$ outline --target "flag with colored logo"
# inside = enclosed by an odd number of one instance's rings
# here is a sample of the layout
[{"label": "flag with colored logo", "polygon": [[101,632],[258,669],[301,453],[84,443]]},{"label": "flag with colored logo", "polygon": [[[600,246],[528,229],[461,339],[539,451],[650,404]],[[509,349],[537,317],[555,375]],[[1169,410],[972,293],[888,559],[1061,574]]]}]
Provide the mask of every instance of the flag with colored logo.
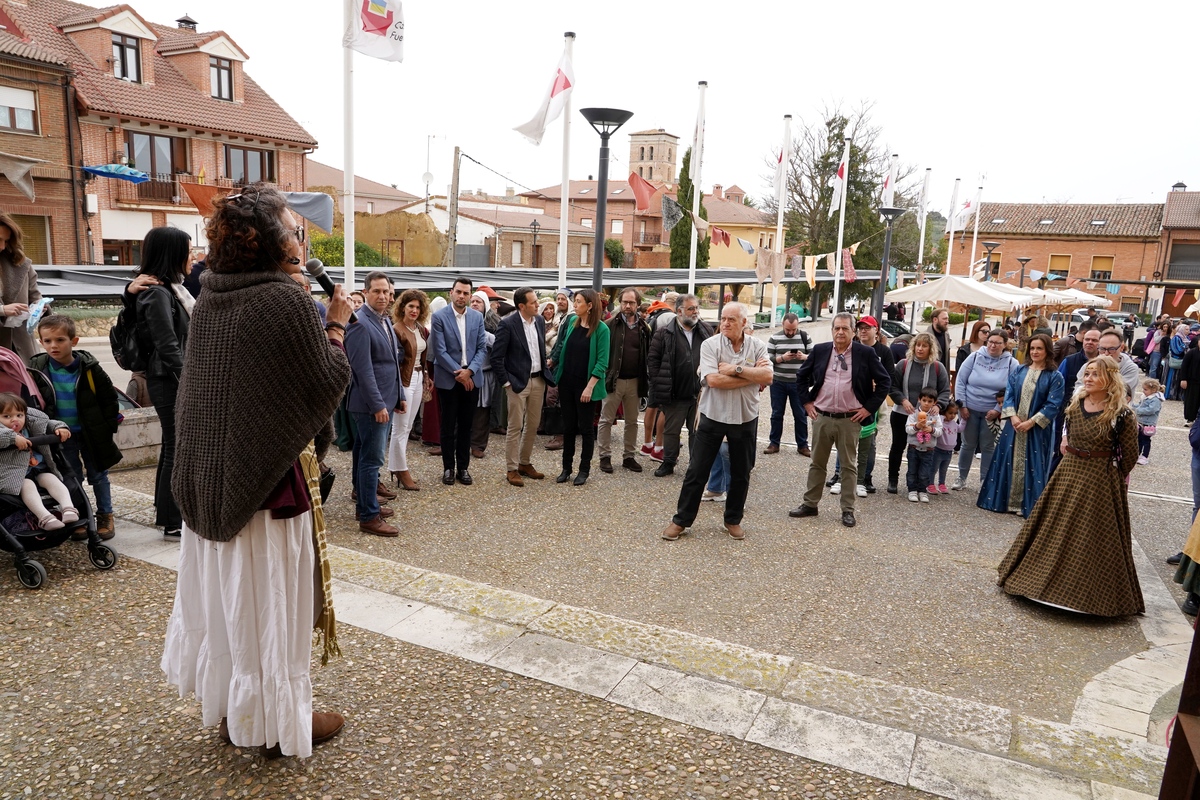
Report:
[{"label": "flag with colored logo", "polygon": [[403,61],[403,49],[405,28],[401,0],[344,0],[351,4],[350,25],[344,33],[343,45],[365,55],[380,59],[399,62]]},{"label": "flag with colored logo", "polygon": [[538,110],[530,121],[514,129],[536,145],[540,145],[547,126],[561,115],[574,85],[573,66],[565,50],[542,103]]},{"label": "flag with colored logo", "polygon": [[974,204],[971,198],[967,198],[953,216],[952,226],[953,230],[965,230],[965,226],[974,210]]}]

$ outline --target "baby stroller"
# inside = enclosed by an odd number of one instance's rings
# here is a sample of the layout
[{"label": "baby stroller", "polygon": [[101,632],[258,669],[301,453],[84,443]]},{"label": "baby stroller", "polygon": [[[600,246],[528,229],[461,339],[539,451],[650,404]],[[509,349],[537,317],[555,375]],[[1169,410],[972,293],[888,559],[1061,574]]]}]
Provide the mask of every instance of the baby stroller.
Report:
[{"label": "baby stroller", "polygon": [[[57,547],[77,532],[86,529],[89,561],[98,569],[109,570],[117,564],[117,553],[100,539],[97,531],[94,510],[80,480],[68,463],[57,435],[50,434],[30,438],[34,447],[46,445],[80,515],[79,520],[55,531],[40,530],[32,521],[30,514],[18,495],[0,494],[0,549],[13,554],[19,581],[27,588],[36,589],[44,583],[47,575],[45,568],[37,561],[29,557],[29,553]],[[0,392],[10,392],[23,397],[28,405],[42,410],[45,406],[41,389],[18,356],[6,349],[0,347]],[[41,494],[48,509],[56,510],[56,502],[42,489]],[[42,377],[48,391],[52,391],[49,382]]]}]

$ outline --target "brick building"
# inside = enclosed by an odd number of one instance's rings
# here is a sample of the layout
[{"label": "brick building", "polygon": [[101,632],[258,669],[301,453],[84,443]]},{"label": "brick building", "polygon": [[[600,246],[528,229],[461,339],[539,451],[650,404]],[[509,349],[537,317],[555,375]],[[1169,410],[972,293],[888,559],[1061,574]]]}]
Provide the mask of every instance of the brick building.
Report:
[{"label": "brick building", "polygon": [[676,182],[676,159],[679,137],[659,128],[630,134],[630,156],[629,161],[630,171],[648,180],[671,184]]},{"label": "brick building", "polygon": [[85,258],[81,184],[72,180],[71,164],[75,163],[82,147],[74,111],[75,100],[70,67],[65,59],[27,39],[25,32],[0,6],[0,126],[0,155],[17,160],[31,159],[40,162],[30,172],[34,196],[32,200],[11,182],[0,177],[0,205],[23,230],[25,251],[36,264],[81,263]]},{"label": "brick building", "polygon": [[[74,158],[55,159],[55,165],[81,182],[84,237],[81,262],[135,265],[139,259],[140,242],[149,228],[171,224],[190,233],[196,246],[204,246],[203,224],[183,185],[194,182],[229,188],[260,180],[297,192],[305,187],[305,155],[317,146],[315,140],[244,72],[247,55],[224,31],[198,32],[196,22],[185,16],[173,27],[148,22],[127,4],[99,9],[63,0],[13,0],[2,7],[30,44],[67,65],[81,147]],[[125,163],[152,176],[150,181],[137,185],[119,180],[85,177],[78,166]],[[39,108],[49,108],[48,92],[39,91]]]},{"label": "brick building", "polygon": [[[608,183],[608,195],[606,207],[605,239],[619,239],[627,252],[633,251],[635,242],[635,199],[627,181],[611,179]],[[593,230],[596,222],[598,182],[590,179],[585,181],[569,181],[569,222]],[[561,209],[561,184],[535,191],[523,193],[520,197],[527,199],[529,207],[542,208],[547,217],[559,218]]]},{"label": "brick building", "polygon": [[[1147,286],[1124,282],[1152,280],[1160,262],[1164,204],[1058,204],[982,203],[979,213],[979,232],[976,252],[970,252],[974,225],[973,215],[952,238],[951,273],[966,276],[971,264],[987,256],[983,241],[994,241],[1000,244],[991,254],[990,279],[1019,285],[1022,267],[1017,258],[1028,257],[1025,282],[1030,285],[1029,272],[1060,274],[1083,290],[1109,297],[1114,310],[1142,311],[1146,307]],[[1063,288],[1066,282],[1053,282],[1049,288]]]},{"label": "brick building", "polygon": [[[1187,192],[1186,185],[1179,183],[1167,195],[1162,225],[1160,256],[1155,268],[1165,279],[1166,290],[1164,294],[1162,311],[1178,316],[1197,299],[1194,288],[1200,281],[1200,192]],[[1180,289],[1184,289],[1184,294],[1179,301],[1174,301]],[[1187,286],[1178,285],[1184,281],[1188,282]]]}]

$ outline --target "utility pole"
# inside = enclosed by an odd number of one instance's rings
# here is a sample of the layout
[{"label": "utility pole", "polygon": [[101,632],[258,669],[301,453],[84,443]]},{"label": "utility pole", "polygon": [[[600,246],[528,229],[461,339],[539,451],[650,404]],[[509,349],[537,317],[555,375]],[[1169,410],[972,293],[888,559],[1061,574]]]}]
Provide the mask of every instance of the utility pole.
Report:
[{"label": "utility pole", "polygon": [[456,259],[455,252],[456,248],[458,213],[459,197],[460,159],[460,149],[457,145],[454,150],[454,158],[451,188],[448,207],[449,211],[449,236],[448,249],[443,262],[443,266],[456,267]]}]

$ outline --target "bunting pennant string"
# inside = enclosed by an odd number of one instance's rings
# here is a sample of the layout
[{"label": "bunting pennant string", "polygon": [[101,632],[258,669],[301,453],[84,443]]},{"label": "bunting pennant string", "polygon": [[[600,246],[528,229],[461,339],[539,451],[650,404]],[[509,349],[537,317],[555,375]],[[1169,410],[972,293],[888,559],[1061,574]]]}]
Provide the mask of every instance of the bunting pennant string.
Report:
[{"label": "bunting pennant string", "polygon": [[888,282],[888,289],[891,290],[897,288],[898,276],[898,270],[894,267],[889,267]]},{"label": "bunting pennant string", "polygon": [[770,281],[775,284],[782,283],[786,258],[783,254],[763,248],[757,250],[756,276],[759,283]]},{"label": "bunting pennant string", "polygon": [[815,276],[817,257],[812,255],[803,256],[804,269],[805,277],[810,289],[814,289],[816,285],[816,276]]},{"label": "bunting pennant string", "polygon": [[711,241],[715,244],[722,244],[728,247],[731,243],[731,238],[728,232],[714,225],[711,225],[709,230]]},{"label": "bunting pennant string", "polygon": [[753,255],[755,252],[755,248],[751,244],[751,243],[739,237],[736,237],[736,240],[740,247],[748,254]]},{"label": "bunting pennant string", "polygon": [[1108,283],[1106,286],[1106,291],[1110,294],[1118,294],[1120,290],[1119,285],[1114,283]]},{"label": "bunting pennant string", "polygon": [[687,211],[687,215],[692,219],[695,228],[698,232],[701,239],[707,236],[710,226],[707,220],[705,220],[697,214]]},{"label": "bunting pennant string", "polygon": [[857,279],[856,272],[852,260],[850,248],[843,248],[842,255],[843,268],[845,275],[845,280],[847,284],[854,283]]},{"label": "bunting pennant string", "polygon": [[677,224],[681,221],[683,214],[683,208],[675,200],[665,195],[662,198],[662,206],[663,228],[664,233],[670,233]]},{"label": "bunting pennant string", "polygon": [[635,198],[635,209],[640,212],[649,210],[651,200],[657,188],[640,176],[631,171],[628,181]]},{"label": "bunting pennant string", "polygon": [[822,256],[825,260],[827,271],[832,275],[836,275],[837,273],[836,254],[831,252]]},{"label": "bunting pennant string", "polygon": [[1067,280],[1067,286],[1070,287],[1074,286],[1079,283],[1079,278],[1072,278]]},{"label": "bunting pennant string", "polygon": [[803,258],[798,255],[792,257],[790,266],[791,268],[791,277],[797,281],[804,280],[803,263]]},{"label": "bunting pennant string", "polygon": [[1173,305],[1179,305],[1182,301],[1186,293],[1186,289],[1178,289],[1175,293]]}]

